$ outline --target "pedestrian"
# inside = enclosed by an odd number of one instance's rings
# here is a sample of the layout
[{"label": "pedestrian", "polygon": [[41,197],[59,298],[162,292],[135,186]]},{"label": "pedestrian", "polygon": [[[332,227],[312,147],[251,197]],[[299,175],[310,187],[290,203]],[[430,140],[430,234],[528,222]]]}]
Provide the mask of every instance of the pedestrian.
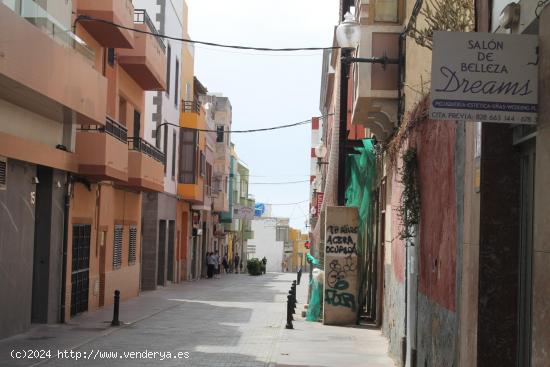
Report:
[{"label": "pedestrian", "polygon": [[213,260],[214,272],[214,278],[219,278],[220,260],[218,253],[218,251],[215,251],[214,255],[212,255]]},{"label": "pedestrian", "polygon": [[227,259],[227,255],[228,254],[224,255],[222,262],[223,267],[226,274],[230,273],[229,272],[229,265]]},{"label": "pedestrian", "polygon": [[213,254],[212,252],[208,252],[207,255],[207,278],[209,278],[209,279],[213,277],[214,264],[213,263]]},{"label": "pedestrian", "polygon": [[261,261],[262,261],[263,267],[262,269],[264,274],[266,273],[266,268],[267,260],[265,256],[264,256]]},{"label": "pedestrian", "polygon": [[239,266],[240,260],[238,254],[235,254],[234,259],[234,263],[235,273],[238,274],[239,272]]}]

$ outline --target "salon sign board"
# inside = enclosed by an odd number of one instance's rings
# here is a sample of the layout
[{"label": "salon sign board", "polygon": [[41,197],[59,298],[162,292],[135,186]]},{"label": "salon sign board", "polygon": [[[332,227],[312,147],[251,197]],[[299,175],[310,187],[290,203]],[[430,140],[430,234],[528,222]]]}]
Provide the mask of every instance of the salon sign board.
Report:
[{"label": "salon sign board", "polygon": [[436,31],[434,35],[432,63],[432,72],[430,118],[434,120],[475,121],[518,124],[537,124],[538,82],[538,37],[534,35],[519,35],[465,32],[452,32]]}]

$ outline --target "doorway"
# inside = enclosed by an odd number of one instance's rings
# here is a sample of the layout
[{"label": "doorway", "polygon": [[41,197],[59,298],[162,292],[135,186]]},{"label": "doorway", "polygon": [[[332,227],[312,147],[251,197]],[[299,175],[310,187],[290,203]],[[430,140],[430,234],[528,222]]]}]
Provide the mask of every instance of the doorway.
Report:
[{"label": "doorway", "polygon": [[165,285],[166,273],[166,220],[160,220],[159,223],[158,245],[157,276],[157,285],[163,286]]},{"label": "doorway", "polygon": [[174,283],[174,251],[175,229],[175,221],[170,220],[168,224],[168,242],[167,265],[167,280]]},{"label": "doorway", "polygon": [[87,224],[75,224],[73,227],[72,250],[71,294],[71,316],[73,316],[88,310],[89,278],[89,265],[90,243],[91,225]]}]

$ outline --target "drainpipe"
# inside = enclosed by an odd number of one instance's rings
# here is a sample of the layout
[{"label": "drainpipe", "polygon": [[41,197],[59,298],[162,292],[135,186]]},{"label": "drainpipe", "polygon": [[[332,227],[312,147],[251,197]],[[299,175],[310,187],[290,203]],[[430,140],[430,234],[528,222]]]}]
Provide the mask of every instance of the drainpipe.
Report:
[{"label": "drainpipe", "polygon": [[67,270],[68,234],[69,219],[70,205],[70,199],[72,187],[72,175],[68,172],[67,179],[66,190],[64,204],[64,215],[63,238],[63,248],[62,263],[61,286],[61,291],[60,314],[60,322],[63,323],[65,322],[66,294],[66,284],[67,278],[66,274]]}]

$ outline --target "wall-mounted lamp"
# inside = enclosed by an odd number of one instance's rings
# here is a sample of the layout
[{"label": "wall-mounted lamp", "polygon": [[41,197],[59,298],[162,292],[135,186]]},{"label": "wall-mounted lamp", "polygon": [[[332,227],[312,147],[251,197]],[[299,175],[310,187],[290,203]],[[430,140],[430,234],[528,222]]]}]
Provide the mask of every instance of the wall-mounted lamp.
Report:
[{"label": "wall-mounted lamp", "polygon": [[35,176],[34,178],[33,176],[32,183],[36,185],[37,184],[39,184],[39,180],[38,177]]},{"label": "wall-mounted lamp", "polygon": [[520,20],[520,8],[521,8],[519,3],[510,3],[505,6],[501,13],[499,17],[499,24],[502,28],[506,29],[510,29],[518,24]]}]

